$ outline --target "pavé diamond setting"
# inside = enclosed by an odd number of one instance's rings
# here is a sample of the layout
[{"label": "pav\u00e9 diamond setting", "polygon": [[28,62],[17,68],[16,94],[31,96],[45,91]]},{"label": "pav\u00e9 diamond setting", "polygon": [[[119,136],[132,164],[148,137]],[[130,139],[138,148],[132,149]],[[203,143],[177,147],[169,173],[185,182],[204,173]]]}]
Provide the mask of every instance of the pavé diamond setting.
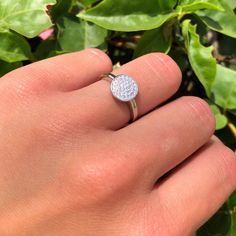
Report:
[{"label": "pav\u00e9 diamond setting", "polygon": [[119,101],[127,103],[129,106],[131,117],[130,122],[132,122],[136,120],[138,116],[138,111],[137,104],[135,100],[135,99],[138,94],[139,90],[137,82],[131,77],[127,75],[123,74],[119,75],[115,75],[111,73],[108,73],[101,76],[110,78],[111,82],[111,92],[114,98],[115,97]]},{"label": "pav\u00e9 diamond setting", "polygon": [[136,81],[129,76],[127,75],[119,75],[114,77],[111,83],[111,91],[114,97],[121,101],[126,102],[130,101],[136,97],[138,93],[138,85]]}]

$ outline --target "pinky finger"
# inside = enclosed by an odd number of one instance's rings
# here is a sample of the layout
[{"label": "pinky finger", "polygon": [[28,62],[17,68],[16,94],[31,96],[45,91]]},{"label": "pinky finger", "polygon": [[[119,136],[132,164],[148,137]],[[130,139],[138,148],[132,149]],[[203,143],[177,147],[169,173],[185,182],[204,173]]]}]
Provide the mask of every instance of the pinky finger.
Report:
[{"label": "pinky finger", "polygon": [[236,158],[234,153],[220,142],[214,139],[207,144],[181,165],[177,168],[165,179],[156,186],[151,195],[151,202],[152,206],[156,206],[161,203],[168,215],[172,220],[167,221],[173,224],[167,227],[173,230],[173,232],[169,232],[169,235],[174,235],[178,236],[187,235],[191,235],[213,215],[236,188]]}]

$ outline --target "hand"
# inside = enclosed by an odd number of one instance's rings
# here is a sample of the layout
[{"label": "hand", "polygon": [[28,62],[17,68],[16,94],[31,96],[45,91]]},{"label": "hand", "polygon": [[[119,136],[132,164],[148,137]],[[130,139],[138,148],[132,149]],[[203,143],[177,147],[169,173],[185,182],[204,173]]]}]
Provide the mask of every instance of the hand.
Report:
[{"label": "hand", "polygon": [[0,236],[7,236],[112,236],[183,236],[192,234],[216,211],[236,187],[236,162],[235,155],[217,139],[212,137],[215,125],[214,119],[208,105],[201,99],[194,97],[183,97],[153,110],[177,91],[181,81],[181,74],[179,68],[168,56],[157,53],[147,55],[133,61],[114,71],[114,75],[124,73],[135,78],[139,82],[140,91],[137,99],[140,119],[127,126],[130,116],[128,106],[115,100],[110,93],[108,81],[99,79],[101,74],[111,71],[112,65],[108,57],[98,49],[89,49],[80,52],[63,55],[35,63],[12,72],[1,78],[0,83],[0,126],[1,130],[0,145]]}]

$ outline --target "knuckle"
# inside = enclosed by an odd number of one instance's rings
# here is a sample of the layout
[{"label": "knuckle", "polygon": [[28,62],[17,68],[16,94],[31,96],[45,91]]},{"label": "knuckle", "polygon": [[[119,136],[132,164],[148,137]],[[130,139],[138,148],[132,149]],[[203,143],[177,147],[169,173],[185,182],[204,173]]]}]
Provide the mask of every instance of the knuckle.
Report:
[{"label": "knuckle", "polygon": [[39,94],[40,90],[38,89],[42,87],[42,82],[41,84],[37,83],[34,82],[36,81],[25,80],[21,80],[23,81],[16,81],[13,88],[13,91],[16,96],[21,99],[27,98],[32,96],[33,95]]},{"label": "knuckle", "polygon": [[[114,161],[97,161],[92,158],[93,160],[83,161],[83,163],[79,163],[75,161],[72,165],[69,164],[64,171],[63,181],[65,181],[65,188],[67,189],[67,193],[73,204],[81,206],[84,205],[98,204],[109,201],[117,199],[117,198],[113,196],[122,196],[126,188],[127,190],[126,177],[121,175],[121,169],[116,165]],[[107,153],[105,154],[102,155],[107,155]]]},{"label": "knuckle", "polygon": [[201,120],[202,125],[213,133],[215,129],[215,119],[213,114],[207,102],[202,99],[198,97],[190,96],[186,96],[181,98],[184,99],[184,103],[186,104],[187,108],[190,113],[191,116],[196,119],[197,118],[200,122]]},{"label": "knuckle", "polygon": [[17,97],[25,98],[30,97],[33,95],[44,95],[47,91],[51,90],[56,87],[55,84],[54,74],[54,70],[58,70],[58,76],[63,76],[63,79],[66,79],[64,75],[67,73],[62,73],[67,69],[64,67],[60,67],[50,59],[45,61],[46,60],[39,61],[29,65],[27,65],[9,73],[5,77],[4,81],[7,88],[8,87],[14,92]]},{"label": "knuckle", "polygon": [[6,86],[2,86],[8,91],[8,95],[12,98],[14,98],[22,100],[27,98],[31,98],[33,96],[43,94],[47,89],[49,87],[45,80],[46,79],[40,78],[40,74],[36,71],[32,71],[31,69],[27,76],[26,73],[21,72],[23,73],[18,72],[18,75],[13,75],[10,79],[9,81],[4,81],[6,82]]},{"label": "knuckle", "polygon": [[99,199],[104,193],[105,195],[105,190],[107,187],[106,179],[106,175],[99,166],[94,163],[93,165],[88,164],[86,165],[84,164],[82,168],[79,168],[80,171],[79,176],[75,175],[74,178],[74,183],[76,183],[72,186],[76,188],[75,190],[79,190],[79,189],[83,188],[87,194],[85,195],[91,196],[94,198]]},{"label": "knuckle", "polygon": [[[112,201],[116,202],[118,200],[127,197],[133,191],[138,191],[137,184],[142,178],[137,170],[136,165],[127,165],[127,152],[118,148],[118,142],[119,142],[113,134],[108,135],[102,132],[98,134],[101,141],[98,146],[92,142],[80,144],[82,145],[81,151],[73,153],[71,158],[66,158],[69,160],[62,171],[63,175],[62,181],[66,181],[65,185],[72,203],[79,206],[89,204],[99,204],[103,202]],[[79,160],[78,156],[84,156],[85,158]],[[83,146],[86,146],[85,150]]]}]

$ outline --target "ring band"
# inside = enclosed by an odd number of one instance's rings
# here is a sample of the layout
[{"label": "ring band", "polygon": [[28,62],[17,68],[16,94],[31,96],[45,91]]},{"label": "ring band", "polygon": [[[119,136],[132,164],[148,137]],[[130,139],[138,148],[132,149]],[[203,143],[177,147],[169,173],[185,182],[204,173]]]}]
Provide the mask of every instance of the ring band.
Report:
[{"label": "ring band", "polygon": [[110,79],[111,81],[111,92],[113,96],[113,97],[122,102],[124,102],[128,104],[130,112],[130,119],[129,123],[133,122],[134,121],[138,118],[138,109],[137,104],[135,98],[138,94],[138,85],[136,81],[134,79],[127,75],[122,74],[120,75],[115,75],[111,73],[107,73],[102,75],[102,77],[106,77]]}]

